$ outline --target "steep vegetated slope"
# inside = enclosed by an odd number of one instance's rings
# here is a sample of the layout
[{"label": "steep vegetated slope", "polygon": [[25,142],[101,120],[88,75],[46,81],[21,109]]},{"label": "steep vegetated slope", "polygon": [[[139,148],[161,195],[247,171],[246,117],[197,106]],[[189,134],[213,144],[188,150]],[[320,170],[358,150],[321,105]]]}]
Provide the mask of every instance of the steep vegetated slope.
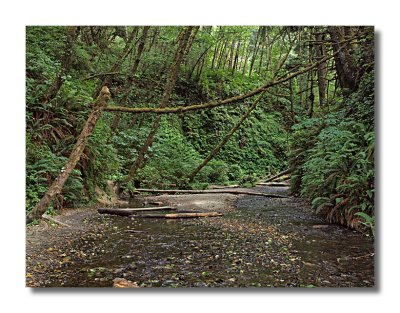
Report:
[{"label": "steep vegetated slope", "polygon": [[[107,190],[107,181],[111,180],[128,191],[136,187],[173,187],[201,189],[210,184],[232,184],[251,185],[261,178],[288,168],[292,169],[292,191],[310,199],[317,210],[333,221],[359,228],[362,224],[373,228],[374,204],[374,123],[373,28],[364,27],[200,26],[171,26],[109,27],[103,26],[35,27],[26,28],[26,143],[27,155],[26,182],[27,212],[33,209],[63,170],[102,86],[107,86],[112,94],[107,105],[143,108],[183,107],[220,100],[247,94],[271,82],[282,81],[241,100],[223,106],[184,113],[162,115],[149,113],[103,112],[88,140],[78,163],[48,210],[64,207],[76,207],[96,201],[96,190]],[[284,78],[295,73],[290,79]]]}]

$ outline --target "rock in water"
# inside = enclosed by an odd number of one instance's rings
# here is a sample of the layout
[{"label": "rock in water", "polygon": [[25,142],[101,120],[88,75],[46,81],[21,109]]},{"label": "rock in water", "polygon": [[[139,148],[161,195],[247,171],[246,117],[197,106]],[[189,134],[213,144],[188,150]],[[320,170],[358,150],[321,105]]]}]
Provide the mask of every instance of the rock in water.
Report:
[{"label": "rock in water", "polygon": [[116,288],[140,288],[137,284],[136,282],[132,282],[123,278],[115,278],[113,281],[113,287]]}]

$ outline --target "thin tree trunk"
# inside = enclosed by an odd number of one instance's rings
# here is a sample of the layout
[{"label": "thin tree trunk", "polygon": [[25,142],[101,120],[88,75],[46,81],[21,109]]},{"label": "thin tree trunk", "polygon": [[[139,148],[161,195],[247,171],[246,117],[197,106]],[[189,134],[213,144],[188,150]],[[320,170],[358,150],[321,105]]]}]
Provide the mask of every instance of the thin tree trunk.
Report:
[{"label": "thin tree trunk", "polygon": [[261,53],[259,63],[258,70],[257,72],[259,76],[261,73],[262,64],[264,52],[264,42],[261,47]]},{"label": "thin tree trunk", "polygon": [[110,98],[110,92],[108,88],[104,86],[94,104],[93,109],[88,118],[80,134],[68,160],[64,167],[62,169],[59,175],[51,185],[44,196],[28,214],[26,220],[29,223],[36,219],[39,219],[46,211],[51,202],[57,195],[61,193],[63,187],[79,160],[91,134],[107,103]]},{"label": "thin tree trunk", "polygon": [[211,70],[213,70],[215,68],[215,64],[217,59],[218,52],[220,44],[220,42],[218,42],[215,47],[213,57],[211,66]]},{"label": "thin tree trunk", "polygon": [[75,43],[77,36],[77,26],[68,26],[67,29],[67,41],[64,48],[64,53],[62,57],[61,64],[61,68],[59,73],[55,79],[52,84],[40,100],[43,103],[47,103],[51,101],[51,100],[55,98],[62,85],[63,81],[63,76],[69,71],[72,64],[72,57],[73,47]]},{"label": "thin tree trunk", "polygon": [[314,100],[315,98],[313,90],[314,86],[314,73],[312,70],[310,73],[311,77],[310,86],[310,91],[309,95],[310,105],[308,114],[309,118],[312,118],[314,110]]},{"label": "thin tree trunk", "polygon": [[[142,34],[139,40],[138,48],[136,56],[131,69],[127,76],[125,81],[124,94],[121,100],[121,103],[125,103],[127,100],[129,96],[131,87],[132,87],[134,76],[135,75],[139,65],[142,53],[143,52],[147,36],[150,26],[145,26],[144,25]],[[115,114],[115,115],[112,122],[111,129],[114,132],[117,128],[119,124],[122,115],[121,112],[119,112]]]},{"label": "thin tree trunk", "polygon": [[206,61],[206,57],[204,57],[202,61],[200,66],[198,68],[196,75],[196,81],[197,83],[200,79],[203,68]]},{"label": "thin tree trunk", "polygon": [[[309,76],[308,78],[307,84],[308,86],[308,81],[310,81],[309,98],[308,96],[309,103],[308,110],[308,117],[310,118],[313,116],[314,96],[313,90],[314,86],[314,70],[313,70],[309,72]],[[313,52],[312,49],[312,45],[309,45],[309,60],[311,63],[312,59]],[[311,31],[309,35],[309,40],[311,41],[313,37]]]},{"label": "thin tree trunk", "polygon": [[242,77],[244,77],[246,72],[247,63],[250,52],[249,46],[247,46],[247,50],[244,61],[242,71]]},{"label": "thin tree trunk", "polygon": [[[318,65],[317,70],[317,74],[319,93],[319,101],[320,107],[324,107],[326,104],[326,91],[327,83],[326,79],[327,71],[327,64],[326,62],[322,62]],[[321,33],[321,29],[317,28],[315,36],[316,41],[317,41],[315,49],[315,52],[317,61],[318,61],[324,58],[326,53],[324,43],[323,45],[324,35],[325,34]]]},{"label": "thin tree trunk", "polygon": [[224,51],[224,60],[222,62],[222,69],[225,70],[225,68],[227,65],[229,69],[229,58],[230,50],[228,46],[229,46],[229,39],[228,41],[227,39],[226,44]]},{"label": "thin tree trunk", "polygon": [[142,116],[140,120],[139,121],[138,128],[140,129],[143,125],[146,115],[144,114],[142,114]]},{"label": "thin tree trunk", "polygon": [[200,67],[199,64],[201,65],[204,60],[207,56],[207,53],[211,46],[207,48],[206,48],[197,60],[193,66],[191,71],[189,73],[187,77],[188,82],[190,80],[195,70],[196,66]]},{"label": "thin tree trunk", "polygon": [[218,69],[220,69],[221,65],[223,65],[222,60],[224,58],[225,54],[225,52],[228,40],[225,40],[223,45],[220,51],[218,59],[217,68]]},{"label": "thin tree trunk", "polygon": [[[125,46],[122,52],[119,56],[117,60],[112,67],[108,72],[114,72],[119,73],[122,65],[124,61],[129,54],[132,48],[131,44],[137,32],[137,29],[134,29],[126,42]],[[108,75],[106,76],[101,78],[98,83],[94,92],[93,93],[93,97],[95,97],[99,93],[103,86],[109,86],[112,80],[115,75]]]},{"label": "thin tree trunk", "polygon": [[139,113],[136,113],[132,119],[130,125],[129,123],[129,128],[132,128],[136,122],[137,119],[139,115]]},{"label": "thin tree trunk", "polygon": [[259,45],[259,39],[262,27],[260,26],[258,30],[256,39],[254,52],[251,60],[249,72],[249,77],[250,77],[253,70],[254,64],[255,61],[257,56]]},{"label": "thin tree trunk", "polygon": [[291,121],[291,125],[292,127],[295,123],[295,117],[294,106],[293,89],[293,82],[291,79],[289,82],[290,100],[290,105]]},{"label": "thin tree trunk", "polygon": [[231,44],[231,48],[229,62],[229,69],[232,69],[233,68],[234,60],[234,55],[235,45],[235,41],[233,40]]},{"label": "thin tree trunk", "polygon": [[200,172],[202,168],[208,164],[208,162],[212,160],[219,152],[232,136],[239,128],[251,113],[256,107],[258,103],[261,99],[265,92],[264,90],[259,96],[253,103],[252,105],[248,110],[241,118],[239,121],[228,133],[219,143],[209,154],[199,166],[188,176],[189,180],[189,183],[193,181],[195,176]]},{"label": "thin tree trunk", "polygon": [[234,74],[235,73],[237,69],[239,56],[240,52],[240,47],[241,43],[239,38],[238,44],[236,50],[234,62],[232,70],[232,74]]},{"label": "thin tree trunk", "polygon": [[[161,101],[160,108],[164,108],[168,103],[172,93],[179,71],[182,61],[189,49],[189,42],[191,43],[195,37],[192,37],[190,41],[190,36],[193,30],[197,31],[199,27],[188,26],[186,30],[182,36],[180,41],[179,46],[175,54],[174,61],[170,71],[169,77],[166,83],[164,90],[163,96]],[[161,119],[161,115],[158,115],[153,123],[151,130],[144,144],[140,150],[136,159],[130,170],[128,175],[126,178],[126,182],[131,181],[139,168],[141,167],[144,162],[145,156],[149,147],[151,147],[156,133],[159,127]]]}]

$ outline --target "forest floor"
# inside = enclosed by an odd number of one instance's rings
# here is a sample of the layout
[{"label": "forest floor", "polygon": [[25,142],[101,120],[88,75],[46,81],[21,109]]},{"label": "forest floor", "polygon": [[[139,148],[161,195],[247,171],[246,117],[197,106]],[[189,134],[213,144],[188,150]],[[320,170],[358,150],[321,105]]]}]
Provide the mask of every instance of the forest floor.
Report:
[{"label": "forest floor", "polygon": [[[111,287],[115,278],[124,278],[137,283],[141,287],[334,287],[374,287],[374,245],[372,239],[338,225],[327,224],[313,213],[306,201],[297,198],[275,199],[256,196],[241,196],[222,193],[218,194],[167,195],[151,196],[136,199],[135,205],[145,205],[155,202],[176,207],[180,210],[213,211],[223,213],[222,217],[171,220],[157,219],[142,219],[98,214],[95,208],[87,209],[64,210],[54,218],[71,226],[50,226],[45,222],[27,228],[26,239],[26,286],[31,287],[56,287],[61,286],[78,287]],[[258,187],[249,190],[270,193],[287,194],[287,187]]]}]

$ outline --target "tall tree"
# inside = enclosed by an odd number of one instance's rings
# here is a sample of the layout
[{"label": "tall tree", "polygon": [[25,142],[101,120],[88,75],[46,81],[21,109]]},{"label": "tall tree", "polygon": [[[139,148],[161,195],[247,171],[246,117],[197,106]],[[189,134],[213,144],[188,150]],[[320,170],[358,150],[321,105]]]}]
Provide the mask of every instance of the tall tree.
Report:
[{"label": "tall tree", "polygon": [[348,43],[352,36],[346,36],[346,29],[348,33],[350,26],[329,26],[328,29],[333,45],[334,52],[338,52],[335,56],[335,64],[338,77],[341,88],[346,89],[353,91],[357,90],[358,85],[361,74],[361,69],[357,66],[354,53]]},{"label": "tall tree", "polygon": [[[136,55],[135,56],[132,67],[126,77],[124,85],[124,93],[122,99],[121,97],[121,102],[122,104],[126,103],[130,93],[134,78],[140,62],[142,53],[144,49],[145,44],[148,32],[150,28],[149,26],[144,26],[143,29],[141,37],[140,37]],[[119,124],[121,117],[121,113],[117,112],[114,117],[111,127],[112,130],[115,131]]]},{"label": "tall tree", "polygon": [[265,92],[264,90],[259,96],[240,119],[225,136],[208,155],[198,167],[188,176],[189,182],[192,182],[197,174],[215,157],[229,140],[232,136],[240,127],[244,122],[250,115],[254,110],[259,102],[263,96]]},{"label": "tall tree", "polygon": [[[190,48],[189,43],[193,42],[194,37],[199,27],[188,26],[180,37],[178,49],[177,49],[175,54],[173,63],[169,73],[169,75],[165,85],[163,94],[160,105],[160,108],[164,108],[168,103],[170,99],[179,71],[182,61],[186,54]],[[152,143],[153,143],[155,134],[156,134],[160,124],[161,117],[160,115],[155,118],[149,134],[144,144],[139,151],[138,155],[127,176],[126,179],[127,182],[131,181],[135,175],[138,169],[143,165],[148,148],[151,147]]]},{"label": "tall tree", "polygon": [[[319,95],[319,103],[322,108],[326,105],[327,77],[326,79],[327,71],[327,62],[321,62],[317,68],[317,75]],[[321,28],[317,27],[315,34],[315,50],[316,60],[318,61],[324,58],[326,54],[325,47],[325,32]]]}]

